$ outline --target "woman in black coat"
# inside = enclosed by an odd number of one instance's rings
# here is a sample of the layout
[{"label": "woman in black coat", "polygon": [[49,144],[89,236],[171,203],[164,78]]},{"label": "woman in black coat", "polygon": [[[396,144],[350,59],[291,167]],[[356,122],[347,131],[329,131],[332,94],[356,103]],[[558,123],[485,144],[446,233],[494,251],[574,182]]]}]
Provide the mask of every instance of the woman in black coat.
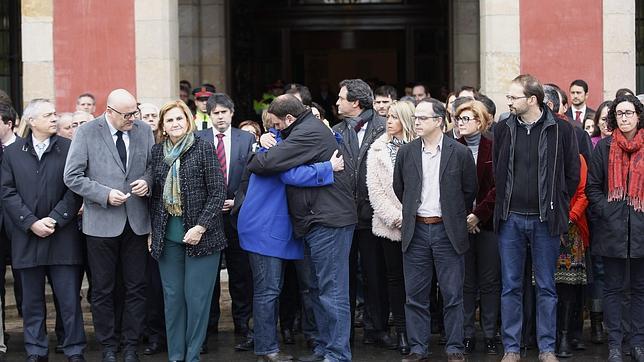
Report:
[{"label": "woman in black coat", "polygon": [[164,294],[168,355],[169,361],[199,361],[200,349],[205,337],[211,300],[219,265],[220,251],[226,247],[221,212],[225,197],[225,185],[217,154],[212,144],[194,136],[195,127],[191,112],[182,100],[164,104],[160,112],[159,129],[162,133],[164,140],[152,148],[153,188],[151,202],[152,235],[150,249],[153,257],[158,260]]},{"label": "woman in black coat", "polygon": [[607,123],[614,134],[599,141],[592,156],[586,192],[594,224],[593,246],[592,253],[602,257],[605,271],[604,304],[604,318],[608,334],[609,354],[608,362],[622,361],[622,347],[623,332],[621,328],[621,308],[626,270],[630,270],[631,314],[624,319],[631,321],[633,333],[631,337],[632,358],[638,361],[644,361],[644,115],[644,107],[638,99],[631,95],[617,97],[609,109]]}]

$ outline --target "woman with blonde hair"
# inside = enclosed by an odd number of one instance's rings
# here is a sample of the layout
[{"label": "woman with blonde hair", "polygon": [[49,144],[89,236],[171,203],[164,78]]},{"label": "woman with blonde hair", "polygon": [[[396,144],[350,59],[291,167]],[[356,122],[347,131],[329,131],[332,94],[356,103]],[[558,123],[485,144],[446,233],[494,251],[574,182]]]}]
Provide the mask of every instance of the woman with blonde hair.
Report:
[{"label": "woman with blonde hair", "polygon": [[404,282],[401,243],[402,205],[394,193],[393,186],[393,171],[397,153],[401,145],[411,141],[416,137],[413,127],[412,119],[415,108],[412,103],[403,101],[394,101],[388,110],[386,128],[386,132],[373,142],[368,153],[367,164],[367,185],[370,201],[374,210],[372,222],[372,233],[378,237],[384,251],[389,302],[394,318],[394,325],[397,333],[398,347],[401,354],[405,355],[410,353],[410,348],[407,340],[404,308],[406,296]]},{"label": "woman with blonde hair", "polygon": [[464,339],[465,355],[473,352],[475,348],[475,316],[477,291],[480,295],[481,323],[485,340],[485,352],[490,355],[498,355],[498,349],[494,340],[500,304],[500,293],[501,289],[500,274],[500,256],[498,250],[498,241],[493,231],[492,218],[494,210],[495,196],[495,187],[492,164],[492,141],[487,132],[492,122],[492,117],[488,112],[486,106],[481,101],[471,100],[459,105],[454,113],[454,124],[461,136],[458,141],[468,146],[476,162],[479,189],[472,211],[467,217],[467,224],[470,235],[470,247],[465,255],[465,276],[463,290],[464,328]]},{"label": "woman with blonde hair", "polygon": [[196,128],[189,107],[182,101],[172,101],[165,104],[159,112],[159,129],[162,133],[163,140],[153,146],[151,164],[153,179],[151,202],[151,219],[152,229],[150,250],[153,257],[158,261],[164,295],[168,357],[169,361],[199,361],[200,349],[205,338],[211,301],[218,269],[221,250],[226,247],[221,210],[226,196],[223,176],[214,145],[193,135]]}]

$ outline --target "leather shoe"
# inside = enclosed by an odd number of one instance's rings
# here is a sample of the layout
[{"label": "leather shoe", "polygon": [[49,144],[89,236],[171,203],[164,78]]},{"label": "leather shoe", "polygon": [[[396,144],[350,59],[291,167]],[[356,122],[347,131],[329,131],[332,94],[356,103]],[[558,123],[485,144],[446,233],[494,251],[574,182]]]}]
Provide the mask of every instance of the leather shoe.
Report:
[{"label": "leather shoe", "polygon": [[115,362],[117,361],[116,354],[114,351],[109,350],[103,352],[102,362]]},{"label": "leather shoe", "polygon": [[475,341],[474,339],[470,337],[466,337],[463,342],[464,346],[464,354],[467,355],[472,354],[475,349]]},{"label": "leather shoe", "polygon": [[298,358],[298,361],[305,362],[315,362],[324,361],[325,357],[322,355],[317,354],[313,353],[313,354],[301,357]]},{"label": "leather shoe", "polygon": [[73,355],[68,358],[68,362],[84,362],[86,361],[83,355],[81,354],[76,354],[78,355]]},{"label": "leather shoe", "polygon": [[138,362],[140,361],[138,355],[136,351],[128,350],[129,351],[125,351],[123,355],[123,362]]},{"label": "leather shoe", "polygon": [[498,355],[498,349],[497,344],[496,344],[494,339],[492,338],[488,339],[486,339],[485,342],[486,346],[485,347],[485,353],[489,355]]},{"label": "leather shoe", "polygon": [[402,362],[427,362],[428,360],[428,358],[415,353],[413,353],[405,357],[400,361]]},{"label": "leather shoe", "polygon": [[448,353],[447,356],[447,360],[448,362],[452,361],[454,362],[458,362],[462,361],[463,362],[465,361],[464,354],[462,353]]},{"label": "leather shoe", "polygon": [[257,362],[284,362],[293,360],[293,356],[285,354],[281,352],[277,352],[269,354],[258,356]]},{"label": "leather shoe", "polygon": [[251,335],[242,342],[238,344],[234,347],[235,351],[249,351],[253,350],[254,346],[254,339]]},{"label": "leather shoe", "polygon": [[148,346],[144,349],[143,354],[146,355],[153,355],[161,352],[164,350],[164,346],[161,344],[156,342],[152,342],[148,344]]},{"label": "leather shoe", "polygon": [[26,361],[29,362],[48,362],[48,358],[47,356],[31,355],[27,357]]},{"label": "leather shoe", "polygon": [[284,344],[295,344],[294,333],[295,332],[291,329],[286,329],[282,330],[282,339]]}]

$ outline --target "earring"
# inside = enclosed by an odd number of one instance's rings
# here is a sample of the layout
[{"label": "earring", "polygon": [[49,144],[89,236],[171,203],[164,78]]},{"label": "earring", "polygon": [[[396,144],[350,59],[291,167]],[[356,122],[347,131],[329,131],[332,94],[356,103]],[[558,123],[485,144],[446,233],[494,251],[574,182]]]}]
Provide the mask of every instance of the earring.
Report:
[{"label": "earring", "polygon": [[164,136],[167,136],[167,134],[165,130],[162,132],[163,137]]}]

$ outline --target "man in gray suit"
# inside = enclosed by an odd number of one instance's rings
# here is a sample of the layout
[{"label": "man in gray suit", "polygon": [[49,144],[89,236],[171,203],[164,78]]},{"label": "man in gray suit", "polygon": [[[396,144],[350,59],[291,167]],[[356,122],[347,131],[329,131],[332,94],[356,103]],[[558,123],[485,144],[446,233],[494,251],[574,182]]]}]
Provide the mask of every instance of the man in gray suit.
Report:
[{"label": "man in gray suit", "polygon": [[118,275],[122,275],[125,292],[123,311],[122,334],[124,345],[124,362],[134,362],[139,360],[136,351],[145,316],[145,274],[147,255],[147,234],[151,231],[148,207],[148,190],[151,185],[149,165],[154,138],[149,126],[138,119],[139,110],[135,98],[126,90],[118,89],[111,92],[107,100],[107,109],[103,115],[79,128],[72,143],[68,156],[64,174],[65,185],[84,198],[83,233],[87,235],[88,258],[92,280],[92,311],[96,337],[103,347],[103,362],[116,361],[116,352],[121,338],[115,333],[115,310],[114,289]]}]

